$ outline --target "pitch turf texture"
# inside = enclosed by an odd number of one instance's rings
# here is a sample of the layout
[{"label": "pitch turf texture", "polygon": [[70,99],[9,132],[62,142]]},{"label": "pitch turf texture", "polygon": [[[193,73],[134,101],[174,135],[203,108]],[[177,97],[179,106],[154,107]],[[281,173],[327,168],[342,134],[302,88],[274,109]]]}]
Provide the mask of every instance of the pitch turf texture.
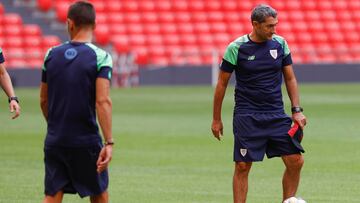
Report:
[{"label": "pitch turf texture", "polygon": [[[112,203],[228,203],[232,201],[232,178],[233,168],[232,155],[233,143],[232,128],[233,88],[229,88],[224,102],[223,119],[225,128],[223,141],[219,142],[213,138],[210,131],[213,91],[212,87],[148,87],[150,88],[112,89],[114,135],[116,142],[110,171],[111,179],[109,191]],[[359,132],[360,118],[360,84],[325,84],[321,85],[305,84],[301,86],[302,105],[308,118],[308,123],[303,144],[306,150],[301,182],[298,194],[303,197],[310,203],[352,203],[359,202],[360,164],[360,136]],[[0,146],[0,203],[15,203],[40,202],[43,197],[43,142],[45,131],[45,123],[40,112],[37,89],[17,89],[17,93],[21,100],[22,114],[18,120],[11,120],[7,108],[6,99],[2,94],[0,119],[1,125]],[[277,158],[254,164],[250,176],[248,203],[277,203],[281,201],[281,179],[284,167],[280,159]],[[88,202],[87,198],[81,199],[76,195],[66,195],[63,201],[69,203]],[[286,109],[289,109],[289,102],[285,94]]]}]

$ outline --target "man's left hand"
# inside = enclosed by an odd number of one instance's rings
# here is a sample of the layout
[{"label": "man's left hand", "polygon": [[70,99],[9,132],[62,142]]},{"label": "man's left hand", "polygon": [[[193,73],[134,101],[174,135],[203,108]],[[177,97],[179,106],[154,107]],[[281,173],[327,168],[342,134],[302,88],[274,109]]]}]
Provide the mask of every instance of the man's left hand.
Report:
[{"label": "man's left hand", "polygon": [[97,161],[97,172],[100,173],[106,169],[107,169],[108,166],[112,158],[112,145],[105,145],[101,150],[99,154],[99,157]]},{"label": "man's left hand", "polygon": [[302,112],[297,112],[299,113],[293,113],[292,116],[293,121],[299,124],[300,128],[303,130],[306,125],[307,121],[306,122],[306,117],[304,116]]}]

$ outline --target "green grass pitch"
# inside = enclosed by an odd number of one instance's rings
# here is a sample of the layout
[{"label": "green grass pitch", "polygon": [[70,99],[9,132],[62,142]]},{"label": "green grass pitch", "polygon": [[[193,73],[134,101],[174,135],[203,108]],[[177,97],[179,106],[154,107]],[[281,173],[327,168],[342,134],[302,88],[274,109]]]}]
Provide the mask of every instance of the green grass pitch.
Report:
[{"label": "green grass pitch", "polygon": [[[112,89],[113,107],[113,129],[116,143],[110,170],[111,179],[109,191],[112,203],[228,203],[232,201],[232,190],[231,185],[233,168],[232,155],[233,143],[232,128],[233,88],[228,89],[223,108],[224,138],[220,143],[212,137],[210,127],[212,116],[212,105],[213,89],[209,87],[144,87],[129,89]],[[303,172],[298,194],[311,203],[352,203],[359,202],[360,164],[360,84],[301,84],[301,99],[308,121],[303,142],[306,151]],[[1,128],[0,133],[0,203],[30,203],[41,202],[43,195],[43,141],[45,133],[45,122],[41,115],[38,100],[38,89],[17,89],[17,93],[21,100],[22,114],[18,120],[11,120],[5,96],[1,94],[0,115]],[[281,201],[281,179],[284,167],[281,160],[277,158],[254,164],[250,176],[248,203],[276,203]],[[81,199],[77,196],[67,195],[63,201],[69,203],[88,202],[88,199]],[[284,92],[287,111],[289,108],[289,100]]]}]

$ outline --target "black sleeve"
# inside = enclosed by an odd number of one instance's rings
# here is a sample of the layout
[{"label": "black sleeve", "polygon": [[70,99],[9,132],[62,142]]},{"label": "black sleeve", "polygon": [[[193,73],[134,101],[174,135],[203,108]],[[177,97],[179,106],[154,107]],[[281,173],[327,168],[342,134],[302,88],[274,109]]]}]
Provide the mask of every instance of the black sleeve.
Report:
[{"label": "black sleeve", "polygon": [[236,66],[227,61],[228,60],[223,59],[221,65],[220,64],[220,69],[226,72],[231,73],[235,70]]}]

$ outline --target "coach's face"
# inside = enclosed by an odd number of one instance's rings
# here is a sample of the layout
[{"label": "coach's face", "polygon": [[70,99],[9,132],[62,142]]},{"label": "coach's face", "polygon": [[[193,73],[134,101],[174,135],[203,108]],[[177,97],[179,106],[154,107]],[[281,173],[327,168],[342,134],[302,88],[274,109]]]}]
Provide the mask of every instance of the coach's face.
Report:
[{"label": "coach's face", "polygon": [[258,21],[253,21],[253,24],[254,30],[259,38],[262,40],[266,41],[267,40],[271,40],[274,33],[275,35],[276,31],[276,27],[278,23],[278,22],[277,18],[271,17],[267,17],[265,21],[261,23],[257,22]]}]

